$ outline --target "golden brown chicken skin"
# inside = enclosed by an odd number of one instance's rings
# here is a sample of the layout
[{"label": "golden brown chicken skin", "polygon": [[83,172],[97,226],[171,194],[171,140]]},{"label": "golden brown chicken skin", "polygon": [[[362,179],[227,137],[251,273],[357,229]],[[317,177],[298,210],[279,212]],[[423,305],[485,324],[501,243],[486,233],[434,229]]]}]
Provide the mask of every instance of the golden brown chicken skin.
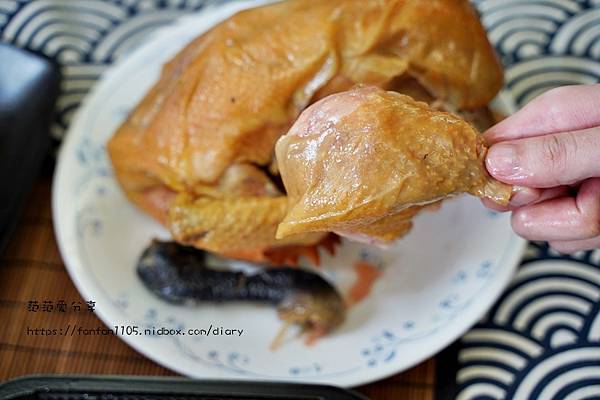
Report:
[{"label": "golden brown chicken skin", "polygon": [[325,238],[325,234],[308,234],[282,239],[275,239],[276,227],[286,213],[286,194],[272,182],[278,170],[273,162],[275,141],[288,130],[303,109],[318,99],[363,83],[416,94],[460,110],[484,108],[502,86],[502,71],[475,12],[467,0],[291,0],[238,13],[193,41],[165,66],[158,81],[109,141],[108,149],[117,179],[131,201],[169,228],[175,240],[228,256],[261,261],[275,249],[298,245],[297,251],[312,251],[311,247]]},{"label": "golden brown chicken skin", "polygon": [[303,112],[288,134],[279,139],[276,148],[278,164],[288,195],[289,207],[287,215],[278,228],[277,237],[310,232],[331,231],[358,239],[388,242],[404,234],[410,229],[411,219],[422,207],[463,192],[504,204],[508,202],[512,188],[491,178],[485,169],[484,160],[486,149],[482,137],[472,126],[456,115],[432,109],[426,103],[418,102],[407,96],[373,87],[363,87],[326,97]]}]

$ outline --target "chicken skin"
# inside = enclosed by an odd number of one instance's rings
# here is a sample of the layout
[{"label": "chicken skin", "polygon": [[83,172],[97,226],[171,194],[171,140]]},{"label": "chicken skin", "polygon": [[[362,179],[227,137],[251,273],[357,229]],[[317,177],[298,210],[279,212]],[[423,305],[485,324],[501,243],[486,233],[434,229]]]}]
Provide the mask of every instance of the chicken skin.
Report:
[{"label": "chicken skin", "polygon": [[481,112],[502,86],[502,70],[475,12],[467,0],[290,0],[241,12],[224,21],[193,41],[164,66],[159,80],[132,112],[107,144],[116,177],[128,198],[140,208],[166,226],[176,241],[230,257],[259,261],[271,261],[280,253],[314,254],[314,246],[328,238],[326,233],[306,233],[275,239],[277,227],[287,213],[288,200],[279,182],[277,164],[273,161],[276,140],[286,132],[305,108],[319,99],[363,83],[410,94],[421,100],[443,103],[446,107],[462,112]]},{"label": "chicken skin", "polygon": [[482,137],[472,126],[456,115],[434,109],[407,96],[373,87],[360,87],[348,92],[332,95],[314,104],[302,113],[287,135],[280,138],[276,146],[276,153],[280,171],[288,195],[289,207],[286,217],[278,227],[277,237],[283,238],[289,235],[312,232],[333,232],[360,240],[381,243],[389,242],[403,235],[410,229],[412,217],[423,207],[451,196],[465,192],[503,204],[508,203],[512,188],[490,177],[483,164],[486,150]]}]

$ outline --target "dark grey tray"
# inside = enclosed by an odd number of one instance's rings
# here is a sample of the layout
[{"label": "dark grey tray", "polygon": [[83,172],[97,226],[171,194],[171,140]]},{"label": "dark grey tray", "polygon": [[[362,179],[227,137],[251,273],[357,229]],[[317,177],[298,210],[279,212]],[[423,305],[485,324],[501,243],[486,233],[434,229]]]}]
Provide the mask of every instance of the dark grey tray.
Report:
[{"label": "dark grey tray", "polygon": [[0,43],[0,181],[2,185],[0,191],[0,253],[6,245],[9,237],[15,225],[23,202],[29,192],[47,154],[50,142],[49,127],[55,102],[58,95],[60,78],[58,68],[52,61],[30,52]]},{"label": "dark grey tray", "polygon": [[255,382],[215,380],[193,380],[180,378],[117,376],[88,376],[40,375],[16,379],[0,385],[0,400],[164,400],[271,400],[275,399],[290,400],[369,400],[361,395],[347,390],[330,386],[287,383]]}]

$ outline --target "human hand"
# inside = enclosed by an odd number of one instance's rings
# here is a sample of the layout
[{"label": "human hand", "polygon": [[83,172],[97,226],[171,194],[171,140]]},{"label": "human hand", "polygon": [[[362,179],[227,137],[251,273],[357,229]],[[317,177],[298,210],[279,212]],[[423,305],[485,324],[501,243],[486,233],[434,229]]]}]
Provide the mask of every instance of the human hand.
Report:
[{"label": "human hand", "polygon": [[516,186],[509,207],[501,207],[489,201],[483,201],[487,206],[499,211],[512,211],[512,225],[515,232],[527,239],[549,241],[551,246],[560,251],[568,253],[586,249],[600,248],[600,84],[561,87],[550,91],[533,100],[521,110],[488,130],[484,135],[487,141],[492,145],[487,154],[486,165],[490,174],[498,180]]}]

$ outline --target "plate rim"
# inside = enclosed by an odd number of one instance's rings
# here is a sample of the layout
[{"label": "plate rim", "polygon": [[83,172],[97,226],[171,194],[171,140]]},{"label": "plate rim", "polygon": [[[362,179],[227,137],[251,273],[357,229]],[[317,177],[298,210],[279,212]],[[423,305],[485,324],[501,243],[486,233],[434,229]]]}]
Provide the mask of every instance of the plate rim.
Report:
[{"label": "plate rim", "polygon": [[[216,11],[226,14],[254,6],[270,3],[274,0],[252,0],[248,1],[233,2],[207,7],[196,13],[178,18],[173,23],[154,32],[147,40],[131,53],[120,59],[106,70],[85,98],[74,116],[58,154],[52,185],[52,212],[54,232],[60,253],[63,259],[67,271],[78,291],[85,300],[94,300],[88,294],[96,292],[82,277],[78,270],[86,270],[80,267],[83,261],[72,247],[75,243],[69,243],[69,238],[65,206],[61,198],[64,194],[60,189],[67,184],[67,156],[76,145],[77,136],[70,134],[79,125],[83,115],[89,114],[88,110],[94,99],[112,79],[132,60],[150,51],[156,38],[167,35],[170,30],[172,35],[189,20],[196,19]],[[383,379],[408,369],[437,354],[453,342],[460,339],[470,328],[478,322],[498,299],[511,280],[524,252],[527,242],[512,232],[506,252],[512,249],[511,254],[505,255],[507,259],[499,268],[508,270],[494,278],[498,279],[493,282],[494,293],[483,302],[469,306],[472,310],[469,314],[469,322],[465,324],[452,324],[443,326],[446,332],[444,337],[436,341],[436,345],[430,348],[434,349],[424,353],[405,364],[391,363],[376,369],[363,370],[364,377],[345,380],[343,376],[329,380],[329,383],[347,387],[359,386]],[[177,362],[166,359],[149,351],[144,341],[135,340],[135,336],[118,336],[127,344],[141,354],[160,365],[183,375],[190,376],[190,371],[177,366]],[[110,318],[109,313],[98,308],[95,313],[109,327],[114,326],[115,318]],[[274,380],[282,381],[284,379],[236,376],[229,378],[218,378],[227,380],[231,379]],[[309,378],[304,380],[300,376],[299,379],[290,379],[289,382],[316,382]]]}]

